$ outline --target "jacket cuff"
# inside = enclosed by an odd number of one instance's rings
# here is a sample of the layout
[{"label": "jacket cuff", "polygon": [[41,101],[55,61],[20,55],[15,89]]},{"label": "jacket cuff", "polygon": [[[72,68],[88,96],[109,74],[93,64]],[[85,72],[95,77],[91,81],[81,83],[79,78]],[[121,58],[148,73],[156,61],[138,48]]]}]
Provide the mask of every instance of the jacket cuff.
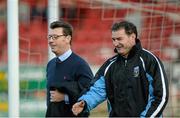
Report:
[{"label": "jacket cuff", "polygon": [[69,104],[69,97],[66,93],[64,97],[65,103],[65,104]]}]

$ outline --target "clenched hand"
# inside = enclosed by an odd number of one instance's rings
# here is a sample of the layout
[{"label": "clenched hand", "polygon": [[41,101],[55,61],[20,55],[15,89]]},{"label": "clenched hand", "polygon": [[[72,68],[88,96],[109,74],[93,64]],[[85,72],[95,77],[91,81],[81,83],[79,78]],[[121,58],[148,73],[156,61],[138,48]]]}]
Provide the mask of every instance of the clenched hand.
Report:
[{"label": "clenched hand", "polygon": [[50,91],[50,101],[53,102],[59,102],[64,100],[65,94],[58,91],[59,90],[53,90],[55,91]]},{"label": "clenched hand", "polygon": [[72,110],[73,114],[77,116],[77,115],[83,111],[85,105],[85,101],[81,101],[76,103],[72,106]]}]

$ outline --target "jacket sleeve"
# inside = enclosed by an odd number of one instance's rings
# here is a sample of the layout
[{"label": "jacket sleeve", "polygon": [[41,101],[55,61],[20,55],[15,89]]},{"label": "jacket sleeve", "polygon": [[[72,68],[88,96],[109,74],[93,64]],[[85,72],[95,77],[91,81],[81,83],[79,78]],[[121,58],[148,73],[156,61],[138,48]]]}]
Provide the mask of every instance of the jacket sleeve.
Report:
[{"label": "jacket sleeve", "polygon": [[106,95],[105,82],[104,76],[102,76],[93,84],[94,85],[90,87],[89,91],[88,91],[79,98],[79,100],[83,100],[86,101],[87,105],[87,110],[89,111],[96,107],[97,105],[101,103],[106,99]]},{"label": "jacket sleeve", "polygon": [[[90,86],[90,83],[94,76],[88,64],[84,62],[85,63],[81,63],[78,68],[76,72],[76,76],[75,74],[76,77],[75,77],[79,88],[81,91],[82,92]],[[78,97],[80,97],[79,95]]]},{"label": "jacket sleeve", "polygon": [[161,116],[164,109],[167,103],[169,94],[168,85],[168,80],[162,63],[157,57],[152,54],[153,56],[147,60],[147,64],[148,63],[146,67],[146,76],[148,80],[149,86],[148,84],[149,95],[148,102],[144,110],[141,114],[141,117],[156,117]]},{"label": "jacket sleeve", "polygon": [[78,100],[78,101],[82,100],[86,101],[87,109],[84,109],[89,111],[91,110],[97,106],[97,105],[101,103],[105,100],[106,100],[107,96],[105,82],[105,76],[104,78],[105,71],[108,66],[110,63],[109,59],[108,61],[105,62],[100,68],[96,74],[94,78],[91,82],[91,86],[87,89],[86,88],[86,92],[85,90],[83,94]]},{"label": "jacket sleeve", "polygon": [[67,93],[67,96],[68,94],[70,104],[71,104],[75,103],[80,96],[82,92],[90,86],[90,83],[93,78],[93,74],[90,68],[87,64],[87,63],[84,62],[84,63],[79,64],[79,67],[78,67],[76,72],[74,81],[66,81],[62,83],[64,84],[60,84],[62,85],[58,87],[59,89],[59,91],[66,93]]},{"label": "jacket sleeve", "polygon": [[68,98],[71,100],[66,102],[68,102],[72,103],[70,104],[75,103],[76,99],[77,100],[80,93],[81,92],[78,86],[78,83],[74,81],[70,81],[72,82],[64,82],[60,85],[58,85],[57,84],[56,89],[59,89],[57,90],[63,93],[66,93],[68,97]]}]

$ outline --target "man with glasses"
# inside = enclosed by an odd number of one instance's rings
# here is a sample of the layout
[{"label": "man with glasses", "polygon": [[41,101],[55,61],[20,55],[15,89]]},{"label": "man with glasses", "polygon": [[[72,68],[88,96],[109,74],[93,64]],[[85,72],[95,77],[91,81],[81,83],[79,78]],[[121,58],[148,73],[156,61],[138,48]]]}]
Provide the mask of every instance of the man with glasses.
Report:
[{"label": "man with glasses", "polygon": [[[70,117],[74,116],[71,110],[72,106],[77,100],[80,94],[84,89],[88,87],[93,76],[92,72],[89,66],[86,61],[79,56],[74,53],[71,49],[72,35],[73,30],[72,26],[68,23],[63,21],[56,21],[52,23],[51,22],[49,33],[47,39],[48,39],[48,43],[52,51],[56,56],[56,57],[49,61],[47,65],[46,75],[47,79],[47,106],[46,117]],[[84,112],[79,116],[88,116],[88,113]]]}]

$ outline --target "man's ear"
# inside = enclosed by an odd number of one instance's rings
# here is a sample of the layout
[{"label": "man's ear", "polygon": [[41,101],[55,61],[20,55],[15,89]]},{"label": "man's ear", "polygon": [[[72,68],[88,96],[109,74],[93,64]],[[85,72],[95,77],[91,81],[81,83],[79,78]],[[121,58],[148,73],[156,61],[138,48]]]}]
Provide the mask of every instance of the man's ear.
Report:
[{"label": "man's ear", "polygon": [[136,39],[136,35],[134,33],[132,34],[131,35],[132,39],[136,40],[134,39]]},{"label": "man's ear", "polygon": [[73,38],[69,35],[68,34],[67,39],[69,42],[70,43],[72,39]]}]

